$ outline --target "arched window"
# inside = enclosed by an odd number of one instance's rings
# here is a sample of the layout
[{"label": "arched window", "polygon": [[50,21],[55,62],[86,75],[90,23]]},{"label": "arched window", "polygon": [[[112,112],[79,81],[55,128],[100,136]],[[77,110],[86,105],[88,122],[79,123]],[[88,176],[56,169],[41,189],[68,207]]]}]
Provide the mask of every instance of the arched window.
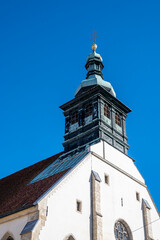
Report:
[{"label": "arched window", "polygon": [[71,236],[69,236],[68,240],[76,240]]},{"label": "arched window", "polygon": [[116,222],[114,228],[115,239],[118,240],[133,240],[131,232],[129,226],[122,220],[120,220]]},{"label": "arched window", "polygon": [[120,126],[121,126],[121,119],[119,113],[116,113],[115,116],[115,123]]},{"label": "arched window", "polygon": [[75,240],[75,238],[71,235],[69,235],[69,236],[64,239],[66,240]]},{"label": "arched window", "polygon": [[110,109],[109,108],[105,103],[104,108],[104,115],[108,118],[110,119]]},{"label": "arched window", "polygon": [[13,235],[12,233],[8,232],[6,233],[5,234],[1,239],[2,240],[14,240]]}]

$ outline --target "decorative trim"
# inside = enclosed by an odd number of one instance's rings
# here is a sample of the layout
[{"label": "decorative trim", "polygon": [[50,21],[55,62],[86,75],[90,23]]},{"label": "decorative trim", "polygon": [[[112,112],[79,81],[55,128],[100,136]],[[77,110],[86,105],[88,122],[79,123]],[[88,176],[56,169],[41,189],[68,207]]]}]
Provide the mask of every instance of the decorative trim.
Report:
[{"label": "decorative trim", "polygon": [[[121,222],[126,228],[129,235],[129,239],[132,240],[133,240],[133,238],[131,230],[129,226],[126,222],[125,220],[124,222],[124,220],[120,218],[121,219],[116,220],[116,222],[114,223],[119,222]],[[114,225],[115,226],[115,223]]]},{"label": "decorative trim", "polygon": [[98,158],[112,167],[122,173],[138,183],[146,188],[148,187],[142,182],[137,179],[120,168],[113,164],[107,160],[102,158],[102,157],[95,153],[96,152],[91,151],[91,154],[96,157]]},{"label": "decorative trim", "polygon": [[100,181],[97,181],[93,172],[91,172],[91,200],[92,218],[92,239],[95,240],[99,240],[103,239],[102,222],[101,205],[101,200]]},{"label": "decorative trim", "polygon": [[24,216],[27,215],[29,215],[33,213],[37,213],[37,206],[32,206],[28,208],[23,210],[20,210],[15,213],[11,213],[6,216],[5,216],[2,218],[0,218],[0,224],[10,221],[11,221]]},{"label": "decorative trim", "polygon": [[150,224],[151,222],[150,207],[149,209],[146,205],[146,200],[142,199],[142,205],[143,217],[144,225],[145,239],[147,240],[151,240],[153,239],[152,234],[152,224]]}]

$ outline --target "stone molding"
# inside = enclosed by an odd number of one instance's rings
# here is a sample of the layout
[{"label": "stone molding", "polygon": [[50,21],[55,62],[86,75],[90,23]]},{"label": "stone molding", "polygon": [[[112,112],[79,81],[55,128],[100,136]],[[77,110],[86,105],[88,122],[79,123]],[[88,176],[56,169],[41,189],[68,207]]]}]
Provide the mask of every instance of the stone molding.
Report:
[{"label": "stone molding", "polygon": [[91,194],[92,200],[91,198],[92,208],[92,239],[95,240],[99,240],[103,239],[102,226],[102,222],[101,205],[101,196],[100,185],[100,181],[96,180],[95,176],[94,175],[92,171],[91,176]]},{"label": "stone molding", "polygon": [[37,212],[37,208],[38,208],[37,206],[33,206],[24,210],[21,210],[13,214],[7,215],[9,216],[4,216],[4,217],[0,219],[0,224],[11,221],[24,216],[29,215],[33,213]]},{"label": "stone molding", "polygon": [[21,236],[21,240],[38,240],[39,238],[40,232],[43,227],[45,224],[47,216],[46,217],[47,203],[47,199],[43,199],[43,200],[39,202],[38,207],[38,208],[37,212],[34,213],[29,215],[28,218],[28,222],[30,222],[37,219],[39,220],[32,231],[27,233],[22,234]]},{"label": "stone molding", "polygon": [[124,220],[120,218],[121,219],[117,219],[115,223],[117,222],[121,222],[123,225],[124,223],[124,225],[126,228],[129,235],[129,239],[132,240],[133,240],[133,236],[131,230],[129,226],[126,222],[125,220],[124,222]]},{"label": "stone molding", "polygon": [[143,214],[144,228],[145,236],[145,240],[153,240],[152,229],[152,225],[151,223],[150,225],[151,221],[150,209],[148,208],[147,207],[143,199],[142,202],[142,208]]},{"label": "stone molding", "polygon": [[120,168],[113,164],[107,160],[103,158],[94,152],[92,150],[91,154],[96,157],[98,158],[112,167],[125,175],[138,183],[144,187],[147,188],[147,186],[142,182],[137,179]]}]

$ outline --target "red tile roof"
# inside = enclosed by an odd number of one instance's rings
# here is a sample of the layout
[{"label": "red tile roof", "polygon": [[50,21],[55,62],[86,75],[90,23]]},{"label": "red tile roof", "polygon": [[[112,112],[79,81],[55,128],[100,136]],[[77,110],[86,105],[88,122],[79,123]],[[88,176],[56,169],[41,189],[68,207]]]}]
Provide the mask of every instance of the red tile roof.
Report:
[{"label": "red tile roof", "polygon": [[63,171],[47,178],[31,184],[28,184],[31,180],[47,167],[57,159],[62,153],[62,152],[51,157],[41,161],[33,165],[19,171],[13,174],[2,179],[0,179],[0,217],[2,217],[23,209],[30,207],[37,199],[41,196],[58,180],[65,174],[68,170]]}]

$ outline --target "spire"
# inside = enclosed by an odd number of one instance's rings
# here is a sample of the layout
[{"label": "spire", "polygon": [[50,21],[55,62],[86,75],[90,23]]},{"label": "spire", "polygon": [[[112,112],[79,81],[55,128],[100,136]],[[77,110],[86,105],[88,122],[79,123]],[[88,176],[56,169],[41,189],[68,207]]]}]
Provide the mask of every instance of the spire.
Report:
[{"label": "spire", "polygon": [[87,62],[85,66],[85,67],[88,72],[86,78],[86,79],[95,77],[95,75],[97,75],[101,77],[103,80],[102,68],[103,70],[104,66],[102,62],[102,56],[101,58],[100,54],[96,53],[97,45],[98,44],[93,43],[92,47],[93,51],[91,54],[90,53],[87,59]]},{"label": "spire", "polygon": [[65,153],[71,154],[73,152],[80,151],[85,148],[102,140],[106,141],[114,147],[126,154],[129,147],[127,143],[126,128],[125,124],[126,114],[131,110],[127,107],[117,99],[115,93],[111,84],[103,79],[102,71],[103,67],[102,59],[100,55],[96,52],[97,46],[95,42],[95,33],[94,35],[94,40],[92,46],[92,51],[89,55],[85,66],[87,70],[87,75],[86,79],[81,82],[75,93],[75,98],[60,107],[64,112],[65,120],[65,134],[64,136],[65,140],[63,143]]},{"label": "spire", "polygon": [[104,67],[103,63],[101,62],[103,61],[101,55],[96,52],[97,46],[96,42],[95,44],[95,40],[96,36],[95,35],[96,33],[94,31],[93,38],[92,51],[87,58],[86,64],[85,67],[87,71],[86,79],[82,81],[80,85],[75,92],[75,96],[78,96],[83,91],[89,87],[96,86],[94,85],[99,85],[106,88],[107,91],[115,97],[116,97],[116,95],[113,88],[111,84],[103,79],[103,76],[102,71]]}]

